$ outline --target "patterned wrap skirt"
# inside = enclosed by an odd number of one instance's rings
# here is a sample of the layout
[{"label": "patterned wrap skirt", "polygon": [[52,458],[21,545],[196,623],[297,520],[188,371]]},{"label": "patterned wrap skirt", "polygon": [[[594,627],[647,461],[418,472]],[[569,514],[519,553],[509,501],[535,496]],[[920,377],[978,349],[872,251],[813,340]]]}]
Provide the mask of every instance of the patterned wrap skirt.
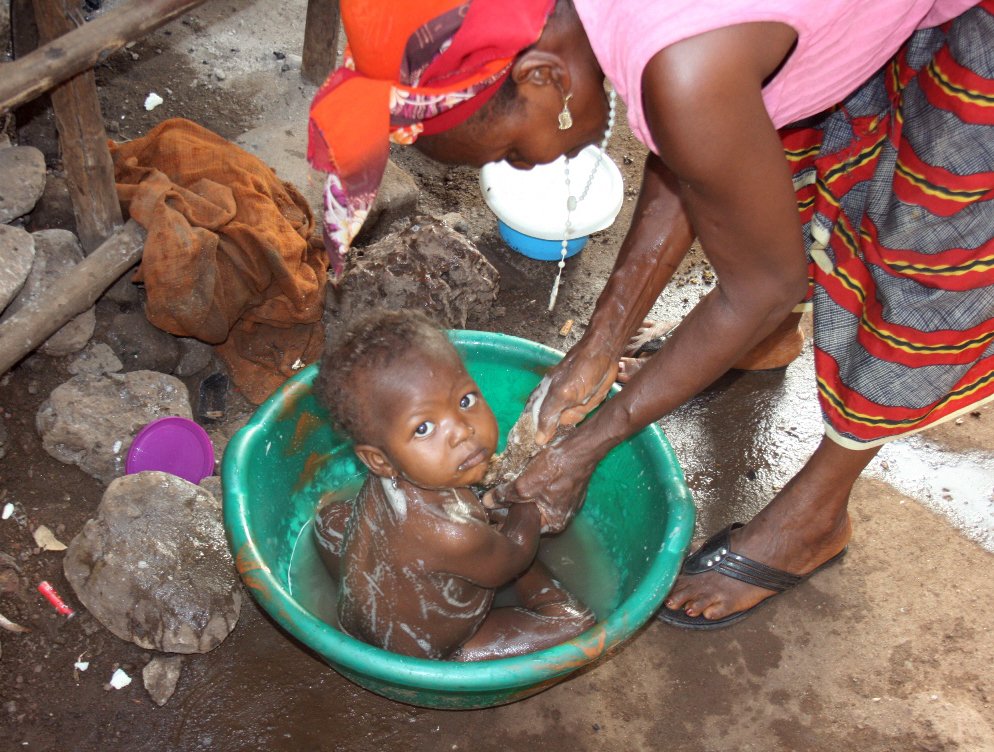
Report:
[{"label": "patterned wrap skirt", "polygon": [[856,449],[872,447],[956,416],[994,398],[994,0],[987,0],[943,26],[917,31],[888,65],[832,111],[780,132],[793,174],[808,250],[818,392],[829,438]]}]

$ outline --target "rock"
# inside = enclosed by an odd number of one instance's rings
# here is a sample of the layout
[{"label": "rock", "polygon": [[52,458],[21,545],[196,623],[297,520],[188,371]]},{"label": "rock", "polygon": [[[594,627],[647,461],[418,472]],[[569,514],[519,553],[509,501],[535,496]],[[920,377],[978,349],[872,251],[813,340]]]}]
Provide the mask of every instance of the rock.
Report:
[{"label": "rock", "polygon": [[[65,274],[71,274],[74,267],[84,259],[84,252],[76,236],[68,230],[52,229],[32,233],[35,249],[35,259],[27,279],[21,291],[8,307],[0,320],[5,320],[28,306],[36,306],[48,296],[48,291],[55,282]],[[54,333],[40,346],[40,350],[47,355],[58,357],[77,352],[85,346],[92,336],[96,325],[95,313],[92,307],[76,316]]]},{"label": "rock", "polygon": [[44,191],[46,176],[46,166],[44,154],[37,148],[30,146],[15,146],[0,150],[0,223],[7,223],[32,211]]},{"label": "rock", "polygon": [[451,212],[441,216],[440,221],[448,227],[467,237],[470,233],[470,226],[466,219],[458,212]]},{"label": "rock", "polygon": [[64,175],[49,172],[43,193],[31,212],[27,220],[26,227],[32,232],[48,229],[57,228],[76,230],[76,220],[67,181]]},{"label": "rock", "polygon": [[0,224],[0,258],[3,262],[0,266],[0,310],[4,310],[21,290],[31,270],[35,255],[34,239],[31,234],[19,227]]},{"label": "rock", "polygon": [[192,412],[187,387],[175,377],[149,371],[136,371],[123,374],[90,375],[81,373],[57,387],[40,407],[36,416],[36,425],[46,451],[61,462],[76,465],[92,476],[106,483],[123,474],[126,456],[133,438],[144,425],[159,417],[174,415],[191,418]]},{"label": "rock", "polygon": [[16,570],[11,568],[0,569],[0,594],[7,596],[13,596],[20,594],[20,579]]},{"label": "rock", "polygon": [[446,328],[465,328],[470,318],[486,318],[499,290],[499,273],[468,239],[434,219],[421,218],[404,231],[391,234],[371,246],[353,249],[345,273],[336,288],[328,288],[333,300],[329,307],[330,327],[343,326],[356,315],[376,306],[392,309],[411,308],[420,309]]},{"label": "rock", "polygon": [[385,171],[374,201],[366,220],[355,241],[357,243],[371,243],[380,239],[389,232],[390,227],[399,220],[410,216],[416,212],[419,192],[417,184],[409,174],[392,161],[388,161]]},{"label": "rock", "polygon": [[132,281],[137,265],[123,274],[117,281],[106,290],[101,299],[110,301],[122,306],[131,307],[135,306],[141,302],[140,286]]},{"label": "rock", "polygon": [[224,532],[219,504],[209,492],[176,476],[159,472],[141,472],[116,479],[106,490],[94,518],[88,521],[71,543],[62,562],[65,575],[85,608],[112,633],[141,647],[175,653],[206,653],[221,643],[237,623],[242,599],[238,578]]},{"label": "rock", "polygon": [[177,655],[160,656],[153,659],[143,668],[142,673],[144,686],[155,703],[161,707],[167,702],[174,692],[180,675],[183,657]]},{"label": "rock", "polygon": [[180,359],[180,347],[176,337],[156,327],[148,320],[143,311],[131,311],[117,314],[111,322],[106,335],[107,342],[121,361],[125,371],[153,370],[163,373],[173,373]]},{"label": "rock", "polygon": [[221,477],[213,474],[202,479],[199,485],[210,493],[214,498],[220,502],[223,500],[223,493]]},{"label": "rock", "polygon": [[179,338],[178,342],[180,357],[175,369],[175,374],[180,377],[186,377],[191,376],[207,368],[213,358],[214,350],[212,346],[194,338]]},{"label": "rock", "polygon": [[92,342],[68,365],[69,374],[76,375],[84,374],[99,375],[120,372],[123,366],[121,362],[107,344],[100,342]]}]

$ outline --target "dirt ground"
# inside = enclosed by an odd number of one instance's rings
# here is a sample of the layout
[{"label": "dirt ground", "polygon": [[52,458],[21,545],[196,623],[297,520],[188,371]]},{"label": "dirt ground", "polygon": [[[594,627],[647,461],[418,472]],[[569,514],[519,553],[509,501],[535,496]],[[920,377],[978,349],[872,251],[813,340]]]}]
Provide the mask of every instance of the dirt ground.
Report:
[{"label": "dirt ground", "polygon": [[[846,559],[734,628],[706,634],[682,632],[653,621],[613,654],[539,695],[508,706],[474,711],[439,711],[396,704],[349,683],[284,632],[248,597],[234,632],[206,655],[186,656],[176,693],[158,708],[142,687],[140,672],[153,654],[113,636],[80,607],[62,573],[62,554],[38,550],[30,532],[43,523],[68,543],[101,501],[104,485],[74,467],[61,464],[42,450],[34,415],[51,390],[68,378],[68,360],[33,354],[0,380],[0,405],[9,434],[0,470],[0,505],[11,501],[16,513],[0,523],[0,614],[31,629],[26,635],[0,631],[0,749],[105,751],[390,750],[619,750],[829,752],[850,748],[873,752],[994,752],[994,660],[992,556],[994,409],[988,406],[902,446],[933,460],[920,472],[924,493],[907,483],[916,467],[898,449],[882,456],[855,488],[852,507],[856,533]],[[314,191],[304,163],[306,104],[315,89],[298,78],[305,0],[211,0],[199,9],[109,59],[97,69],[104,115],[112,139],[139,137],[162,119],[181,115],[257,149],[286,178]],[[707,533],[755,511],[797,469],[820,435],[810,349],[783,374],[731,374],[661,424],[677,450],[699,509],[698,532]],[[456,211],[466,218],[470,236],[501,273],[501,293],[492,315],[469,326],[523,336],[565,351],[583,330],[630,217],[644,150],[621,125],[608,150],[623,172],[628,193],[620,219],[570,262],[556,311],[545,311],[554,267],[516,254],[503,244],[479,193],[476,170],[436,166],[410,150],[394,156],[420,185],[419,210],[437,216]],[[692,253],[655,311],[661,317],[680,316],[714,283],[703,257]],[[246,418],[250,406],[230,394],[225,423],[210,429],[219,447]],[[34,588],[47,579],[79,613],[70,621],[58,615]],[[98,306],[98,340],[118,308],[106,300]],[[958,494],[977,499],[966,515],[949,513]],[[107,682],[119,666],[135,679],[118,691]],[[150,90],[166,101],[150,112],[142,106]],[[85,673],[73,668],[77,659],[90,662]],[[32,138],[45,137],[40,123]]]}]

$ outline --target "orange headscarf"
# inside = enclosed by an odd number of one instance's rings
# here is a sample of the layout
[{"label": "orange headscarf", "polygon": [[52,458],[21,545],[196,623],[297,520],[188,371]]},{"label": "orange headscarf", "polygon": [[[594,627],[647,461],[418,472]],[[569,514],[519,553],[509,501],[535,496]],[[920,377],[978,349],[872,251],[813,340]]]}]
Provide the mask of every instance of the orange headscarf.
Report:
[{"label": "orange headscarf", "polygon": [[389,141],[412,144],[421,133],[438,133],[464,121],[493,95],[506,78],[516,55],[538,39],[556,0],[341,0],[340,8],[349,44],[344,66],[333,72],[317,93],[311,106],[308,157],[314,168],[330,173],[325,190],[325,241],[334,273],[340,273],[346,252],[370,209],[389,156]]}]

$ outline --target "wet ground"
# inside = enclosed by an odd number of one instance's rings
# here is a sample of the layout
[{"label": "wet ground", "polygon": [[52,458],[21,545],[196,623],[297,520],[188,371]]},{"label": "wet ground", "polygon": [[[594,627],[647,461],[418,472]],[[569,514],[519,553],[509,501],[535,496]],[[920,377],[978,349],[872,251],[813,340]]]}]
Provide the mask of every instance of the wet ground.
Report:
[{"label": "wet ground", "polygon": [[[163,708],[156,707],[141,686],[140,671],[152,655],[114,637],[84,612],[65,622],[33,590],[39,580],[49,580],[74,604],[58,553],[36,551],[29,531],[44,523],[68,543],[92,514],[103,492],[102,484],[46,455],[34,430],[34,414],[47,394],[68,376],[64,360],[33,356],[0,381],[0,400],[11,436],[1,467],[4,501],[15,502],[17,513],[0,524],[0,551],[11,558],[19,580],[0,589],[0,613],[33,628],[27,635],[0,633],[0,748],[47,750],[461,750],[623,750],[829,752],[849,747],[870,751],[994,751],[994,636],[988,611],[993,601],[994,411],[989,405],[935,430],[885,447],[854,489],[852,508],[856,531],[846,559],[734,628],[708,634],[684,633],[652,621],[620,649],[543,694],[500,708],[455,712],[416,708],[381,698],[344,680],[248,601],[233,634],[210,654],[186,657],[176,693]],[[187,116],[232,139],[244,135],[286,179],[303,182],[304,112],[312,91],[279,56],[300,52],[305,1],[212,0],[190,16],[112,59],[100,72],[105,117],[119,139],[138,136],[164,117]],[[661,423],[681,462],[696,502],[700,534],[749,517],[798,469],[821,436],[810,348],[782,373],[730,373]],[[420,209],[435,215],[462,212],[477,243],[501,273],[502,292],[492,316],[471,326],[510,333],[566,350],[583,330],[631,211],[630,195],[616,224],[569,262],[557,309],[545,311],[554,267],[524,258],[504,246],[479,195],[475,170],[441,168],[409,152],[396,157],[421,185]],[[662,318],[679,318],[714,281],[705,260],[692,253],[654,312]],[[620,128],[608,149],[633,190],[644,151]],[[219,442],[244,419],[246,406],[229,403],[229,424],[214,433]],[[106,685],[116,667],[123,667],[136,681],[119,691]],[[148,113],[140,104],[151,90],[162,92],[166,103]],[[78,658],[91,662],[85,673],[72,668]]]}]

